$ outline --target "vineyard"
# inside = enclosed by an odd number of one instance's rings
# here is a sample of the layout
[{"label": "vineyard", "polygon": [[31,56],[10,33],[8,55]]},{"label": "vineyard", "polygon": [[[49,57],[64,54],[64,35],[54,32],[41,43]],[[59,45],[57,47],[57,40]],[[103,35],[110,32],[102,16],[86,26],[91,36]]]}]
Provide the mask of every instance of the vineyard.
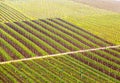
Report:
[{"label": "vineyard", "polygon": [[14,9],[5,4],[0,2],[0,22],[9,22],[18,21],[27,20],[28,18],[22,14],[18,11],[17,11]]},{"label": "vineyard", "polygon": [[[115,45],[113,44],[108,42],[72,24],[66,21],[59,18],[54,18],[56,19],[43,19],[27,21],[16,22],[0,24],[0,36],[1,36],[0,40],[1,50],[0,52],[1,56],[0,60],[2,61],[6,61],[25,58],[29,58],[31,57],[47,55],[61,53],[72,51],[79,50],[102,47]],[[36,83],[40,81],[47,82],[53,81],[58,82],[66,82],[64,81],[70,82],[68,81],[75,82],[83,82],[87,83],[95,81],[110,82],[118,82],[118,80],[120,80],[119,70],[120,72],[120,55],[120,48],[117,48],[113,49],[109,49],[98,51],[89,52],[73,54],[71,55],[67,55],[60,57],[50,58],[28,61],[21,62],[9,64],[2,64],[1,66],[1,70],[4,70],[4,73],[1,73],[1,79],[3,81],[9,81],[10,77],[11,81],[19,81],[17,82],[31,81],[31,82],[35,79],[40,78],[42,79],[36,80]],[[35,77],[30,77],[29,80],[25,80],[25,77],[29,76],[32,76],[32,71],[35,75]],[[9,77],[5,76],[5,72],[9,72]],[[86,71],[82,69],[87,66]],[[27,74],[31,72],[31,74],[29,75]],[[100,73],[100,76],[98,76],[98,73]],[[89,73],[93,73],[93,75],[91,74]],[[2,78],[4,75],[4,80],[3,78]],[[83,66],[80,65],[82,64]],[[77,69],[72,69],[75,68]],[[21,77],[18,76],[20,75]],[[17,79],[20,78],[22,79]],[[47,78],[46,77],[47,74]]]},{"label": "vineyard", "polygon": [[[1,65],[0,70],[3,73],[0,73],[0,75],[1,81],[6,82],[11,82],[9,83],[17,82],[24,83],[22,82],[38,83],[42,83],[46,82],[50,83],[53,82],[57,83],[61,82],[65,83],[69,82],[76,83],[91,83],[95,82],[100,83],[98,82],[107,83],[119,83],[120,75],[119,70],[119,59],[108,53],[110,52],[114,53],[115,52],[115,54],[120,53],[115,51],[116,50],[120,50],[118,49],[110,49],[108,50],[100,51],[84,53],[82,54],[67,55],[59,57],[49,58],[43,59],[39,59],[27,61],[14,63],[10,64],[5,64]],[[103,56],[99,53],[103,53],[104,55],[104,57],[100,57]],[[111,60],[110,57],[113,57]]]},{"label": "vineyard", "polygon": [[[34,0],[36,1],[32,0],[6,0],[5,4],[9,5],[10,6],[18,11],[19,11],[23,12],[21,13],[33,20],[38,19],[55,18],[61,18],[84,29],[92,33],[101,38],[118,45],[120,44],[120,40],[119,42],[120,36],[119,36],[120,34],[120,14],[115,12],[107,11],[103,9],[95,8],[91,6],[86,5],[81,3],[76,3],[72,1],[80,1],[78,0]],[[115,1],[113,0],[103,0],[106,1]],[[82,1],[86,1],[88,0],[79,0]],[[34,7],[31,7],[31,5],[34,5]],[[101,4],[96,4],[96,6],[99,5]],[[100,2],[101,0],[96,0]],[[93,0],[88,1],[88,2],[92,1]],[[101,3],[106,4],[102,2],[101,2]],[[119,10],[119,8],[116,9]],[[119,4],[118,2],[117,4]],[[36,3],[37,2],[39,3]],[[116,6],[117,8],[117,5]]]},{"label": "vineyard", "polygon": [[71,17],[67,18],[64,18],[64,20],[66,20],[72,23],[73,24],[74,24],[81,27],[82,28],[88,31],[89,32],[90,32],[101,38],[113,43],[119,45],[120,43],[120,39],[119,41],[120,37],[120,31],[119,33],[120,29],[120,19],[119,21],[120,17],[120,14],[112,14],[114,15],[109,15],[93,16],[83,17],[75,19]]},{"label": "vineyard", "polygon": [[[84,21],[82,16],[80,25],[77,24],[77,20],[72,18],[72,16],[66,18],[61,18],[62,14],[60,17],[54,17],[54,15],[50,17],[34,19],[29,18],[29,15],[28,17],[24,14],[10,6],[4,3],[0,2],[0,83],[120,83],[120,46],[116,46],[116,45],[115,41],[111,42],[107,39],[101,37],[94,34],[99,26],[100,26],[98,22],[101,20],[95,22],[95,18],[89,18],[91,19],[86,18]],[[112,23],[114,24],[111,28],[115,27],[116,23],[120,22],[119,21]],[[103,24],[102,23],[103,27],[105,27],[108,25]],[[76,51],[82,51],[80,52],[73,53]],[[107,31],[104,28],[103,32]],[[91,31],[92,30],[94,30],[93,34]],[[89,22],[85,20],[90,20]],[[90,30],[90,24],[91,26],[91,30]],[[118,44],[119,40],[119,38],[117,42]],[[45,3],[44,0],[43,3]],[[119,29],[116,30],[119,31]],[[110,37],[112,36],[111,34]]]},{"label": "vineyard", "polygon": [[[99,38],[92,34],[82,29],[67,22],[61,19],[57,18],[56,19],[52,19],[42,20],[43,19],[37,20],[27,21],[8,23],[0,24],[0,33],[1,39],[0,37],[1,49],[5,50],[0,52],[4,55],[0,56],[3,57],[1,61],[5,61],[11,59],[17,59],[27,57],[25,58],[42,55],[53,54],[71,51],[94,48],[101,47],[109,46],[113,45],[112,43],[108,43],[108,42],[100,38]],[[6,51],[6,53],[3,52]],[[7,52],[7,56],[6,54]],[[10,57],[7,57],[8,56]]]}]

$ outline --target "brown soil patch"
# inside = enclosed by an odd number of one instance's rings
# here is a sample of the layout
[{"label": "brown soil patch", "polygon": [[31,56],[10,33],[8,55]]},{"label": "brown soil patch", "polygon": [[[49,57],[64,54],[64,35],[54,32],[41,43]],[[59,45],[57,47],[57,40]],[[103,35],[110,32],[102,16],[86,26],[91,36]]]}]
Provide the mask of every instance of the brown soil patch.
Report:
[{"label": "brown soil patch", "polygon": [[74,1],[82,3],[95,7],[102,9],[105,9],[111,11],[120,13],[120,1],[110,0],[72,0]]}]

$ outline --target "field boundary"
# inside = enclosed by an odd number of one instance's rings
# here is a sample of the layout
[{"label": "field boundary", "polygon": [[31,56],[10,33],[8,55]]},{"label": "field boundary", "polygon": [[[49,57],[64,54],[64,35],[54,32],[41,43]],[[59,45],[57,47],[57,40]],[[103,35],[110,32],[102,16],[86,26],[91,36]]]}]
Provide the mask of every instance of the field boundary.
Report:
[{"label": "field boundary", "polygon": [[37,59],[43,58],[47,58],[51,57],[60,56],[72,54],[81,53],[86,52],[90,52],[100,50],[110,49],[119,48],[120,46],[120,45],[115,45],[117,46],[109,46],[97,48],[88,49],[84,50],[73,51],[61,53],[48,55],[42,56],[38,56],[29,58],[25,58],[21,59],[13,60],[2,62],[0,62],[0,64],[4,64],[16,62],[25,61]]}]

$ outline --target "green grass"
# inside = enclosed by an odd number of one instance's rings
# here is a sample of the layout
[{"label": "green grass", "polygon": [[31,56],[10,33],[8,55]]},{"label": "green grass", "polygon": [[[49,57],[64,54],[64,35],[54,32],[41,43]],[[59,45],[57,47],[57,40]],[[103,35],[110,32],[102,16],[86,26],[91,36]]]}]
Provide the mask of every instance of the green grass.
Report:
[{"label": "green grass", "polygon": [[73,23],[74,24],[94,34],[97,36],[102,38],[108,41],[118,45],[120,44],[120,40],[119,42],[120,36],[119,38],[120,32],[119,33],[120,27],[120,19],[119,21],[120,17],[120,14],[112,14],[110,15],[93,16],[89,16],[75,19],[72,17],[65,18],[65,20],[66,20]]},{"label": "green grass", "polygon": [[[102,15],[111,14],[114,12],[110,12],[103,10],[102,10],[88,6],[80,3],[76,3],[71,0],[59,0],[61,1],[55,0],[35,0],[37,1],[30,0],[18,1],[8,0],[10,1],[5,1],[5,3],[16,9],[20,11],[24,14],[30,17],[31,18],[35,19],[42,18],[50,18],[63,17],[76,16],[73,18],[79,17],[86,16],[90,16],[92,15],[93,17],[93,13],[95,15]],[[30,7],[33,5],[34,5],[34,7]]]}]

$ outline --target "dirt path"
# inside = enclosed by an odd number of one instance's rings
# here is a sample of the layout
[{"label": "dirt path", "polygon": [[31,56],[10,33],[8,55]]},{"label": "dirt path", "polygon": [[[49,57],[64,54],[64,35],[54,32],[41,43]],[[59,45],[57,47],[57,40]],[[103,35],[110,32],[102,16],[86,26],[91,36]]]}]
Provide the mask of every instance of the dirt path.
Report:
[{"label": "dirt path", "polygon": [[103,9],[111,11],[120,13],[120,1],[118,0],[119,1],[115,0],[72,0],[74,1],[82,3],[95,7],[102,9]]},{"label": "dirt path", "polygon": [[118,46],[113,46],[103,47],[90,49],[84,50],[74,51],[62,53],[55,54],[42,56],[35,57],[29,58],[20,59],[16,60],[12,60],[3,62],[0,62],[0,64],[3,64],[16,62],[25,61],[37,59],[43,58],[47,58],[51,57],[60,56],[66,55],[79,53],[88,52],[100,50],[110,49],[115,48],[119,48],[120,46],[120,45],[116,45]]}]

